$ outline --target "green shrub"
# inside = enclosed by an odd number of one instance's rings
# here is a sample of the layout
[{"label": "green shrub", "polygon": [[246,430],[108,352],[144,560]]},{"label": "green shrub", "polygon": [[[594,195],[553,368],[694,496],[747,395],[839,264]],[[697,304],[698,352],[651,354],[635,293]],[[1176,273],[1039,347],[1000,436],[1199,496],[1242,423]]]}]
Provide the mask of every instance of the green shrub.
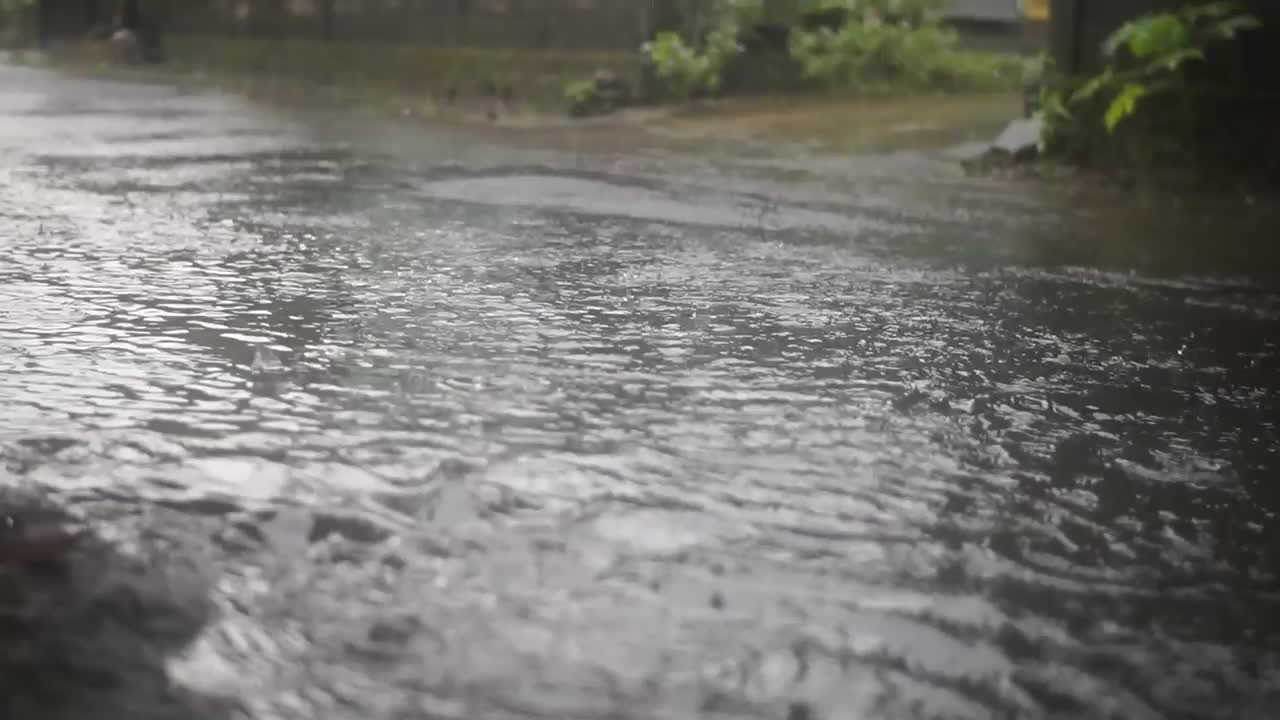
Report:
[{"label": "green shrub", "polygon": [[[1206,54],[1213,46],[1233,39],[1240,33],[1261,26],[1256,18],[1246,13],[1234,2],[1215,2],[1206,4],[1191,4],[1178,11],[1148,14],[1121,25],[1105,42],[1102,48],[1108,63],[1099,74],[1083,79],[1059,78],[1044,88],[1041,99],[1044,124],[1042,150],[1063,154],[1092,135],[1091,119],[1096,118],[1108,134],[1113,134],[1145,105],[1152,104],[1168,108],[1170,99],[1180,97],[1183,108],[1192,107],[1185,99],[1190,89],[1187,70],[1206,59]],[[1165,117],[1165,125],[1177,125],[1180,118]]]},{"label": "green shrub", "polygon": [[[1233,39],[1239,32],[1260,27],[1256,17],[1242,13],[1234,2],[1217,2],[1205,5],[1189,6],[1179,12],[1151,14],[1125,24],[1115,31],[1104,45],[1104,52],[1111,62],[1101,74],[1091,79],[1076,91],[1075,96],[1082,101],[1099,94],[1110,97],[1103,121],[1109,131],[1114,131],[1119,124],[1136,113],[1139,103],[1146,97],[1175,91],[1185,86],[1184,66],[1205,59],[1205,52],[1216,42]],[[1131,67],[1119,70],[1123,54],[1127,54]]]},{"label": "green shrub", "polygon": [[696,51],[676,32],[662,32],[644,48],[648,59],[658,78],[663,81],[668,92],[680,99],[687,99],[700,90],[706,90],[718,85],[719,75],[712,66],[709,53]]},{"label": "green shrub", "polygon": [[955,91],[999,91],[1019,87],[1030,71],[1027,63],[1020,57],[1003,53],[968,51],[955,51],[950,54],[948,62],[936,66],[927,85],[932,89]]},{"label": "green shrub", "polygon": [[763,0],[712,0],[698,4],[703,12],[694,14],[684,33],[666,32],[658,34],[654,41],[644,46],[644,52],[657,77],[664,82],[668,92],[683,100],[704,94],[714,94],[720,90],[725,71],[731,63],[742,55],[743,51],[739,38],[743,30],[758,21],[763,11]]},{"label": "green shrub", "polygon": [[[980,91],[1017,88],[1022,76],[1023,62],[1013,55],[960,51],[957,33],[940,23],[939,11],[947,0],[809,0],[800,4],[800,12],[788,20],[786,48],[745,59],[742,39],[746,31],[756,28],[764,16],[764,0],[685,0],[687,11],[681,32],[663,32],[644,48],[651,69],[669,95],[682,99],[719,92],[730,69],[736,84],[771,77],[788,79],[789,85],[818,86],[843,94],[908,90]],[[767,61],[782,67],[762,67]]]},{"label": "green shrub", "polygon": [[572,106],[582,105],[591,102],[596,93],[596,85],[594,80],[586,79],[588,80],[577,80],[566,83],[564,90],[564,97]]},{"label": "green shrub", "polygon": [[841,10],[844,22],[837,28],[826,27],[810,31],[795,29],[791,32],[790,49],[804,76],[839,93],[861,93],[891,90],[992,90],[1016,87],[1022,75],[1022,61],[1013,56],[959,50],[957,32],[942,25],[937,12],[941,4],[938,0],[818,0],[816,7],[827,13],[834,8]]}]

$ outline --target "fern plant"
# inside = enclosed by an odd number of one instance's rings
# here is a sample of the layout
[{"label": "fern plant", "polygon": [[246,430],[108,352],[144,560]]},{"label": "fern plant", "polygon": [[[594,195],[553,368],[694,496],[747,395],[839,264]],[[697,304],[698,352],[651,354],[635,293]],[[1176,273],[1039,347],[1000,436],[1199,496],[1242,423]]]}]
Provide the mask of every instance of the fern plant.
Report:
[{"label": "fern plant", "polygon": [[1070,104],[1077,105],[1099,97],[1105,97],[1107,106],[1102,123],[1112,133],[1124,122],[1135,115],[1143,101],[1149,98],[1178,91],[1186,87],[1185,68],[1194,63],[1204,61],[1209,48],[1221,42],[1231,40],[1243,32],[1260,27],[1260,22],[1233,2],[1213,2],[1206,4],[1191,5],[1179,11],[1149,14],[1121,25],[1104,43],[1103,51],[1108,63],[1104,70],[1080,86],[1069,98]]}]

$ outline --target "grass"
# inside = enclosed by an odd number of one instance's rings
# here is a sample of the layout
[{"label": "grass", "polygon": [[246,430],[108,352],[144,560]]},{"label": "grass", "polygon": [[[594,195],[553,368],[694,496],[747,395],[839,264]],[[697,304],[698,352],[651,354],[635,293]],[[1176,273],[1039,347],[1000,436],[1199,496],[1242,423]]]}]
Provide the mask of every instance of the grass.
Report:
[{"label": "grass", "polygon": [[742,136],[789,138],[803,138],[813,145],[843,152],[888,151],[912,148],[943,147],[950,144],[992,137],[1020,112],[1020,97],[1010,93],[960,94],[939,93],[860,98],[774,97],[731,99],[709,105],[701,111],[681,114],[665,123],[669,128],[698,133],[716,128],[719,132]]},{"label": "grass", "polygon": [[[166,39],[167,63],[155,66],[113,66],[106,44],[85,42],[59,51],[52,61],[78,71],[168,82],[185,80],[286,105],[339,107],[364,113],[409,116],[555,134],[572,129],[576,143],[598,135],[602,146],[610,147],[622,141],[670,143],[724,141],[739,147],[739,140],[753,140],[784,154],[799,150],[786,143],[801,142],[812,151],[859,152],[928,147],[991,137],[1020,110],[1019,98],[1011,93],[893,93],[880,97],[842,98],[812,93],[740,97],[702,103],[696,110],[684,105],[632,109],[621,115],[584,121],[569,119],[566,88],[604,68],[638,85],[643,66],[640,54],[526,51],[272,40],[179,34]],[[504,104],[500,118],[491,117],[494,89],[510,88],[514,101]]]},{"label": "grass", "polygon": [[[491,98],[547,111],[563,112],[566,104],[564,85],[604,68],[632,83],[639,83],[641,68],[640,56],[630,53],[575,52],[431,47],[419,45],[328,42],[314,40],[241,38],[206,35],[176,35],[166,38],[166,62],[161,66],[130,70],[136,74],[167,77],[184,76],[256,96],[266,96],[282,100],[324,100],[410,107]],[[109,52],[102,43],[82,43],[59,53],[57,61],[82,67],[109,69]]]}]

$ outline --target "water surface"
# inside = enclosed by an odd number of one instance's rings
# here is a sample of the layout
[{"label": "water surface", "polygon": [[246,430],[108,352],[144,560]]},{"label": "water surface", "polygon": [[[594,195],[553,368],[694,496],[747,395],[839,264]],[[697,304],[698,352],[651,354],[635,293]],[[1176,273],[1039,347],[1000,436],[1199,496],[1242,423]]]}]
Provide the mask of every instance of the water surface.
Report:
[{"label": "water surface", "polygon": [[1274,279],[1248,250],[1250,220],[1092,202],[982,181],[962,182],[919,157],[832,159],[848,172],[837,182],[727,168],[724,158],[646,150],[576,153],[572,142],[530,146],[458,130],[390,129],[273,113],[234,98],[0,67],[0,469],[16,516],[37,496],[93,531],[64,576],[1,574],[0,623],[5,717],[73,717],[110,707],[131,717],[376,718],[1267,718],[1280,699],[1280,596],[1278,590],[1280,312]]}]

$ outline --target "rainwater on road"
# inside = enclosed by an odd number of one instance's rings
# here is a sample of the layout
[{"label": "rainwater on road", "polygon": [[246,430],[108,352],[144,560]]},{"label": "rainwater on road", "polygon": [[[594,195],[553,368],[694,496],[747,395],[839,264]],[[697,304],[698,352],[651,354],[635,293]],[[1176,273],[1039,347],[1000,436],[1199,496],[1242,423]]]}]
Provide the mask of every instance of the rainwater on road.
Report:
[{"label": "rainwater on road", "polygon": [[1270,718],[1280,704],[1280,437],[1280,295],[1249,243],[1249,220],[1150,207],[950,175],[925,154],[813,160],[819,174],[747,159],[574,139],[523,144],[496,132],[382,125],[270,111],[233,97],[0,66],[0,495],[9,534],[56,522],[86,533],[61,570],[0,569],[0,717],[479,719]]}]

